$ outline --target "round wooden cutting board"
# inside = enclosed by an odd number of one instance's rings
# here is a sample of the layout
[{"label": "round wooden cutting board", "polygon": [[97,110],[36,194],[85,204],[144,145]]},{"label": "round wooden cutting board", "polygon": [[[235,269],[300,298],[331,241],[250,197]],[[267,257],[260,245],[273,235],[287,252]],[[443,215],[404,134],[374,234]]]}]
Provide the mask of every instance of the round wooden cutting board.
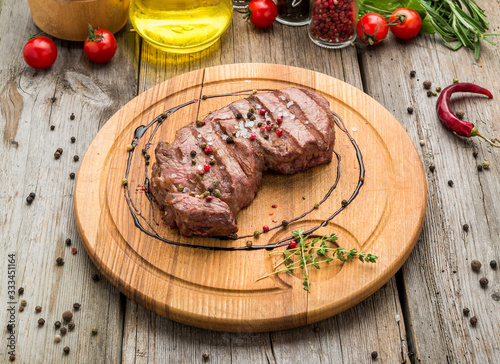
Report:
[{"label": "round wooden cutting board", "polygon": [[[390,279],[407,259],[421,231],[426,207],[426,182],[422,164],[410,138],[394,117],[381,105],[358,89],[326,75],[299,68],[267,64],[236,64],[203,69],[182,75],[164,82],[139,95],[115,114],[99,132],[85,154],[78,175],[75,193],[75,214],[79,231],[89,256],[107,279],[128,297],[154,312],[185,324],[216,330],[250,332],[278,330],[309,324],[332,316],[353,306],[372,294]],[[163,111],[205,95],[225,94],[243,90],[265,88],[278,89],[290,86],[310,89],[325,96],[361,149],[366,169],[365,181],[357,198],[342,212],[324,227],[315,232],[315,236],[338,234],[338,246],[370,253],[379,257],[377,263],[345,262],[336,261],[320,270],[310,269],[311,292],[303,290],[301,271],[293,275],[283,273],[258,281],[259,277],[270,273],[277,258],[264,249],[252,251],[215,251],[170,245],[140,231],[135,225],[126,201],[122,184],[129,155],[125,147],[131,144],[136,127],[148,124]],[[318,208],[301,220],[254,238],[225,241],[199,237],[187,238],[160,223],[161,212],[148,201],[141,188],[146,178],[144,160],[139,154],[150,134],[141,140],[131,160],[129,182],[131,200],[144,225],[152,224],[159,235],[172,241],[203,246],[244,246],[249,239],[255,246],[272,243],[289,236],[293,230],[316,227],[339,208],[342,200],[350,197],[359,181],[359,166],[354,148],[346,134],[336,128],[335,150],[340,156],[340,181],[331,196]],[[237,215],[240,236],[250,234],[266,225],[272,227],[302,214],[323,198],[336,179],[338,163],[335,158],[332,162],[292,176],[266,175],[256,199]],[[184,107],[166,120],[152,140],[153,144],[161,140],[172,142],[176,130],[241,97],[229,96],[209,99]],[[151,164],[155,155],[151,148]]]}]

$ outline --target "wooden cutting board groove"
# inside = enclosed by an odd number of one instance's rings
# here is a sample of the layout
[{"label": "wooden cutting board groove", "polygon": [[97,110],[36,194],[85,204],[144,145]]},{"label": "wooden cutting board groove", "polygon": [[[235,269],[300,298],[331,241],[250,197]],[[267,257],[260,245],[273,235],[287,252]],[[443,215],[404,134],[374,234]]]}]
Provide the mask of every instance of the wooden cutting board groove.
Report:
[{"label": "wooden cutting board groove", "polygon": [[[182,323],[214,330],[250,332],[278,330],[300,326],[327,318],[351,307],[372,294],[392,277],[408,257],[421,231],[426,207],[426,185],[424,171],[417,152],[406,132],[389,112],[362,91],[329,76],[303,69],[280,65],[262,64],[238,64],[208,68],[184,74],[164,82],[139,95],[116,113],[97,134],[82,160],[75,191],[75,214],[78,228],[88,254],[105,277],[126,295],[152,311]],[[291,85],[308,88],[324,95],[331,102],[331,109],[340,115],[362,151],[366,170],[365,183],[356,199],[326,226],[317,231],[317,236],[334,233],[339,236],[338,245],[349,249],[353,248],[380,256],[376,265],[358,262],[338,263],[311,272],[311,293],[303,291],[300,271],[292,275],[282,274],[257,282],[257,278],[271,272],[274,259],[265,251],[211,251],[174,246],[148,236],[135,227],[124,197],[121,181],[125,174],[128,155],[125,147],[131,142],[135,128],[146,124],[163,111],[206,94],[210,95],[260,88],[280,89]],[[273,226],[302,214],[323,197],[335,180],[338,165],[335,157],[333,162],[293,176],[266,175],[256,200],[237,215],[240,236],[249,234],[265,225]],[[359,169],[354,148],[345,134],[337,128],[335,150],[341,155],[339,184],[329,198],[316,210],[301,220],[250,240],[257,245],[272,243],[290,235],[292,230],[317,226],[339,208],[341,201],[352,195],[358,181]],[[237,96],[209,99],[181,109],[165,122],[152,141],[173,141],[176,130],[237,99]],[[144,160],[135,152],[128,181],[132,200],[146,220],[153,222],[151,214],[160,215],[160,211],[149,204],[144,194],[134,190],[144,181]],[[224,241],[198,237],[187,238],[160,224],[154,227],[163,238],[184,243],[211,246],[243,246],[246,240]]]}]

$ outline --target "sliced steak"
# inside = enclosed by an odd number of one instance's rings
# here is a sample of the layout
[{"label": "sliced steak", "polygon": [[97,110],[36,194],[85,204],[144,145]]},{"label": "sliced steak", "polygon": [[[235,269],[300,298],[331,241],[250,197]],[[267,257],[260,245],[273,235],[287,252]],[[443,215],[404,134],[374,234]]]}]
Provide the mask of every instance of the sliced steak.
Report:
[{"label": "sliced steak", "polygon": [[[204,120],[204,126],[200,127],[190,124],[177,131],[175,140],[170,144],[159,142],[156,148],[156,161],[152,169],[151,192],[160,209],[165,212],[163,219],[171,228],[177,227],[183,236],[228,236],[238,231],[235,217],[238,212],[250,204],[257,194],[265,170],[283,174],[293,174],[322,163],[328,162],[332,159],[334,140],[334,121],[325,98],[311,91],[294,88],[288,88],[268,93],[262,93],[236,101],[221,109],[210,113]],[[207,153],[200,147],[205,142],[211,151]],[[205,171],[204,165],[210,166],[209,171]]]}]

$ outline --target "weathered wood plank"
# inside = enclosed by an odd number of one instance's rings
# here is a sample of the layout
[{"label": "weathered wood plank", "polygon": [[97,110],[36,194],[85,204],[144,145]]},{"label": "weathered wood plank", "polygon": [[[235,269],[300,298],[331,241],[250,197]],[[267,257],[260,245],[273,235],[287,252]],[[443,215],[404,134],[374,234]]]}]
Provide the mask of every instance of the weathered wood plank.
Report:
[{"label": "weathered wood plank", "polygon": [[[280,332],[257,334],[230,334],[192,328],[166,319],[149,312],[127,298],[124,332],[123,359],[127,363],[163,360],[173,363],[181,363],[201,360],[202,352],[210,352],[211,362],[266,363],[308,362],[315,359],[325,362],[368,363],[372,360],[370,354],[373,350],[378,350],[381,361],[391,363],[401,362],[407,359],[406,336],[395,280],[391,279],[387,285],[374,295],[355,307],[337,316],[315,325]],[[247,25],[239,16],[235,16],[231,27],[218,45],[198,55],[165,55],[144,44],[141,57],[139,90],[143,91],[164,80],[187,71],[218,64],[248,62],[263,62],[287,64],[307,68],[334,76],[362,89],[361,77],[359,71],[355,49],[351,48],[340,51],[328,51],[315,46],[308,40],[306,28],[291,28],[275,24],[271,29],[259,30]],[[396,322],[397,314],[402,318]],[[316,326],[320,327],[319,332],[315,331]]]},{"label": "weathered wood plank", "polygon": [[[441,362],[458,363],[494,363],[500,360],[500,346],[498,340],[500,333],[500,292],[497,272],[488,267],[488,261],[499,258],[500,250],[498,243],[500,226],[498,200],[500,193],[500,174],[497,165],[499,151],[480,140],[467,140],[454,136],[439,124],[435,111],[436,98],[428,98],[422,85],[423,80],[431,80],[434,86],[448,86],[456,76],[462,81],[476,83],[489,89],[498,97],[498,62],[499,46],[485,46],[479,61],[475,61],[472,52],[464,50],[454,53],[444,47],[439,39],[431,37],[421,37],[405,43],[391,39],[377,47],[361,50],[361,64],[366,80],[366,91],[389,109],[408,131],[420,154],[427,171],[428,183],[428,209],[423,231],[417,246],[402,270],[403,303],[408,332],[409,350],[415,352],[414,362],[433,363]],[[455,110],[462,108],[466,111],[466,119],[475,123],[484,134],[492,136],[500,134],[500,129],[496,121],[500,106],[497,101],[479,97],[464,100],[458,97],[455,103]],[[497,30],[500,23],[494,15],[500,13],[499,2],[477,1],[487,9],[492,29]],[[461,311],[464,307],[470,308],[471,316],[476,315],[480,321],[474,328]],[[475,166],[486,159],[493,163],[489,171],[478,172]],[[470,263],[474,258],[480,260],[484,265],[479,273],[471,272]],[[484,275],[491,281],[487,289],[481,289],[478,280]],[[417,78],[409,79],[409,73],[412,69],[417,71]],[[409,106],[415,107],[414,115],[409,115],[405,109]],[[470,227],[468,234],[461,228],[466,222]],[[433,174],[428,169],[432,163],[437,167]],[[472,155],[473,150],[480,152],[476,160]],[[455,187],[448,187],[448,180],[453,180]],[[423,148],[419,144],[419,140],[425,140]]]},{"label": "weathered wood plank", "polygon": [[[0,290],[2,298],[0,320],[6,321],[5,301],[7,296],[5,280],[6,252],[17,252],[16,290],[22,285],[25,289],[24,295],[15,297],[17,302],[25,298],[28,304],[24,312],[19,312],[16,304],[17,328],[17,340],[16,347],[17,361],[27,363],[55,363],[63,360],[63,346],[70,346],[71,352],[67,360],[74,362],[120,362],[124,305],[119,292],[104,280],[94,282],[90,277],[97,271],[79,241],[73,214],[73,198],[74,180],[68,177],[71,172],[78,173],[79,162],[72,161],[75,154],[81,157],[100,127],[113,113],[134,96],[137,88],[137,73],[134,52],[134,38],[126,29],[117,34],[119,49],[116,57],[107,65],[91,64],[83,54],[82,44],[55,40],[59,54],[55,64],[48,70],[36,71],[28,67],[22,59],[22,49],[29,35],[39,32],[31,19],[27,2],[5,1],[0,14],[0,48],[2,55],[0,62],[0,106],[2,113],[0,117],[0,241],[2,276]],[[60,343],[54,343],[54,321],[62,321],[61,313],[71,308],[76,301],[82,305],[74,314],[75,329],[62,338]],[[34,202],[29,206],[25,200],[30,191],[37,193]],[[64,151],[59,161],[54,159],[54,153],[60,146]],[[3,361],[7,356],[7,347],[2,344],[0,352]],[[65,266],[56,266],[55,259],[60,256],[64,258]],[[2,328],[1,341],[6,344],[7,332]],[[38,318],[44,318],[46,322],[43,327],[38,327]],[[100,330],[97,336],[91,336],[92,326]],[[42,312],[36,315],[34,308],[38,305],[42,306]],[[67,237],[72,239],[71,247],[64,244]],[[79,251],[75,256],[70,253],[73,246]],[[76,139],[75,144],[69,141],[73,135]],[[50,125],[55,125],[55,130],[51,131]],[[73,112],[75,119],[69,119]]]}]

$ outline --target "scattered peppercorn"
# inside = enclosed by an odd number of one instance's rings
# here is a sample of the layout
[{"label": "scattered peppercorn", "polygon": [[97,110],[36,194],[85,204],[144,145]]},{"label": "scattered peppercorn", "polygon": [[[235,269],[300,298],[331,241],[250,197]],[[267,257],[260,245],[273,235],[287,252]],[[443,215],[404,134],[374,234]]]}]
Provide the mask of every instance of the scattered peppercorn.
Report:
[{"label": "scattered peppercorn", "polygon": [[73,159],[75,162],[79,161],[79,156],[78,155],[74,155]]},{"label": "scattered peppercorn", "polygon": [[68,330],[71,331],[75,328],[75,324],[74,322],[70,322],[68,325]]},{"label": "scattered peppercorn", "polygon": [[416,76],[416,71],[412,70],[411,72],[410,70],[410,77],[413,78]]},{"label": "scattered peppercorn", "polygon": [[128,185],[128,181],[125,177],[123,180],[122,178],[122,184],[123,186],[127,186]]},{"label": "scattered peppercorn", "polygon": [[207,147],[207,143],[206,142],[202,142],[204,143],[201,143],[201,148],[204,149]]},{"label": "scattered peppercorn", "polygon": [[81,304],[79,303],[75,303],[74,302],[73,307],[75,310],[79,310],[81,306]]},{"label": "scattered peppercorn", "polygon": [[489,266],[493,269],[496,269],[497,268],[497,264],[496,260],[491,260],[489,264],[491,265]]},{"label": "scattered peppercorn", "polygon": [[254,238],[259,238],[260,234],[260,232],[256,230],[253,234]]},{"label": "scattered peppercorn", "polygon": [[474,316],[470,318],[470,323],[474,326],[477,324],[478,320],[476,316]]},{"label": "scattered peppercorn", "polygon": [[239,111],[236,115],[237,120],[238,119],[241,119],[243,116]]},{"label": "scattered peppercorn", "polygon": [[437,92],[435,91],[433,91],[432,94],[432,96],[437,96]]},{"label": "scattered peppercorn", "polygon": [[408,107],[407,110],[408,114],[413,114],[414,110],[413,107]]},{"label": "scattered peppercorn", "polygon": [[420,146],[424,146],[425,145],[425,141],[424,140],[420,140],[419,142]]},{"label": "scattered peppercorn", "polygon": [[423,85],[425,89],[430,89],[432,84],[432,82],[428,80],[427,80],[423,82]]},{"label": "scattered peppercorn", "polygon": [[196,165],[196,159],[192,159],[191,161],[192,165]]},{"label": "scattered peppercorn", "polygon": [[75,117],[74,113],[71,113],[70,118],[70,120],[74,120],[75,118]]},{"label": "scattered peppercorn", "polygon": [[451,180],[449,180],[448,183],[449,186],[452,187],[454,186],[454,182]]},{"label": "scattered peppercorn", "polygon": [[458,78],[453,78],[453,83],[455,84],[459,82]]},{"label": "scattered peppercorn", "polygon": [[67,246],[71,245],[72,241],[70,238],[67,238],[65,242]]},{"label": "scattered peppercorn", "polygon": [[266,225],[263,226],[263,231],[265,232],[269,231],[269,227]]},{"label": "scattered peppercorn", "polygon": [[252,107],[249,108],[249,113],[251,113],[251,114],[255,112],[255,109]]},{"label": "scattered peppercorn", "polygon": [[61,327],[60,330],[61,335],[65,335],[67,332],[67,328],[63,327]]},{"label": "scattered peppercorn", "polygon": [[209,164],[211,165],[215,165],[216,162],[215,159],[210,159]]},{"label": "scattered peppercorn", "polygon": [[50,126],[50,130],[54,131],[53,130],[56,128],[54,127],[56,126],[52,125]]},{"label": "scattered peppercorn", "polygon": [[221,193],[219,189],[214,189],[212,193],[213,196],[215,197],[219,197]]},{"label": "scattered peppercorn", "polygon": [[180,183],[177,187],[177,191],[182,192],[184,190],[184,186],[181,184]]},{"label": "scattered peppercorn", "polygon": [[34,200],[35,199],[30,196],[29,195],[26,199],[26,202],[29,204],[31,204]]},{"label": "scattered peppercorn", "polygon": [[456,115],[459,119],[463,120],[464,116],[465,116],[465,112],[463,110],[459,110],[455,113]]},{"label": "scattered peppercorn", "polygon": [[55,151],[62,155],[63,153],[63,149],[61,148],[59,148]]},{"label": "scattered peppercorn", "polygon": [[469,225],[468,224],[464,224],[462,227],[465,232],[468,232],[469,228]]},{"label": "scattered peppercorn", "polygon": [[485,277],[483,277],[479,280],[481,287],[485,288],[489,284],[489,280]]},{"label": "scattered peppercorn", "polygon": [[269,135],[267,134],[266,134],[262,137],[266,140],[269,139]]},{"label": "scattered peppercorn", "polygon": [[20,312],[23,312],[24,310],[24,306],[20,306],[19,309]]},{"label": "scattered peppercorn", "polygon": [[70,350],[71,349],[67,346],[63,348],[63,352],[66,354],[69,354]]},{"label": "scattered peppercorn", "polygon": [[256,117],[253,115],[252,114],[249,118],[249,120],[254,121],[256,120]]},{"label": "scattered peppercorn", "polygon": [[22,287],[21,286],[18,290],[18,292],[20,295],[24,293],[24,288]]},{"label": "scattered peppercorn", "polygon": [[73,247],[71,250],[71,252],[73,255],[77,254],[77,249]]},{"label": "scattered peppercorn", "polygon": [[432,96],[432,91],[428,90],[430,91],[427,91],[427,96],[430,97]]},{"label": "scattered peppercorn", "polygon": [[470,309],[466,307],[464,308],[463,309],[463,314],[466,316],[468,316],[470,312]]},{"label": "scattered peppercorn", "polygon": [[205,199],[205,201],[210,202],[213,200],[213,196],[206,196]]},{"label": "scattered peppercorn", "polygon": [[314,204],[314,209],[319,209],[320,204],[317,202]]},{"label": "scattered peppercorn", "polygon": [[9,360],[11,361],[15,361],[15,357],[16,358],[14,354],[12,354],[9,356]]},{"label": "scattered peppercorn", "polygon": [[26,307],[27,305],[27,301],[25,300],[21,300],[21,305],[22,307]]},{"label": "scattered peppercorn", "polygon": [[94,336],[98,334],[98,332],[97,328],[93,327],[91,332]]},{"label": "scattered peppercorn", "polygon": [[343,199],[345,200],[342,200],[341,205],[342,203],[342,207],[346,207],[348,204],[347,200]]},{"label": "scattered peppercorn", "polygon": [[38,321],[39,326],[43,326],[45,324],[45,320],[42,318],[41,317]]},{"label": "scattered peppercorn", "polygon": [[481,165],[477,165],[477,169],[480,173],[483,169],[483,166]]},{"label": "scattered peppercorn", "polygon": [[40,313],[42,311],[42,307],[40,306],[36,306],[35,308],[35,312]]},{"label": "scattered peppercorn", "polygon": [[69,175],[70,179],[74,179],[75,177],[75,173],[73,172],[72,171]]},{"label": "scattered peppercorn", "polygon": [[56,260],[57,265],[60,266],[64,265],[64,259],[62,257],[58,257]]},{"label": "scattered peppercorn", "polygon": [[289,222],[287,220],[283,220],[282,223],[283,227],[284,227],[288,226]]},{"label": "scattered peppercorn", "polygon": [[436,165],[432,164],[429,166],[429,170],[433,173],[435,170],[435,166]]},{"label": "scattered peppercorn", "polygon": [[482,164],[483,169],[489,169],[490,167],[490,162],[488,161],[484,161]]},{"label": "scattered peppercorn", "polygon": [[61,323],[60,321],[56,321],[54,324],[55,328],[58,329],[60,328],[62,324]]},{"label": "scattered peppercorn", "polygon": [[441,92],[442,88],[439,86],[437,86],[435,90],[437,91],[435,92]]},{"label": "scattered peppercorn", "polygon": [[202,100],[207,100],[208,98],[208,96],[206,95],[202,95]]},{"label": "scattered peppercorn", "polygon": [[65,311],[62,315],[63,320],[66,321],[71,321],[71,320],[73,317],[73,313],[71,311],[67,310],[68,311]]},{"label": "scattered peppercorn", "polygon": [[232,144],[234,142],[233,138],[229,136],[226,140],[226,141],[228,144]]},{"label": "scattered peppercorn", "polygon": [[252,243],[251,241],[246,241],[246,246],[247,248],[251,248],[253,244]]},{"label": "scattered peppercorn", "polygon": [[209,359],[209,354],[208,352],[204,352],[202,355],[202,356],[205,361]]},{"label": "scattered peppercorn", "polygon": [[60,335],[55,335],[54,340],[56,342],[60,342],[62,338]]},{"label": "scattered peppercorn", "polygon": [[198,127],[202,127],[203,125],[201,121],[199,120],[197,121],[196,122],[196,126]]},{"label": "scattered peppercorn", "polygon": [[94,273],[91,278],[93,279],[91,280],[98,281],[100,280],[100,276],[96,273]]},{"label": "scattered peppercorn", "polygon": [[373,360],[377,359],[378,355],[378,352],[377,351],[373,351],[371,354],[371,356]]},{"label": "scattered peppercorn", "polygon": [[[70,139],[71,143],[75,143],[76,139],[73,135]],[[127,148],[128,150],[128,145]]]},{"label": "scattered peppercorn", "polygon": [[482,265],[478,260],[472,260],[471,263],[471,267],[473,271],[478,272],[480,269]]}]

